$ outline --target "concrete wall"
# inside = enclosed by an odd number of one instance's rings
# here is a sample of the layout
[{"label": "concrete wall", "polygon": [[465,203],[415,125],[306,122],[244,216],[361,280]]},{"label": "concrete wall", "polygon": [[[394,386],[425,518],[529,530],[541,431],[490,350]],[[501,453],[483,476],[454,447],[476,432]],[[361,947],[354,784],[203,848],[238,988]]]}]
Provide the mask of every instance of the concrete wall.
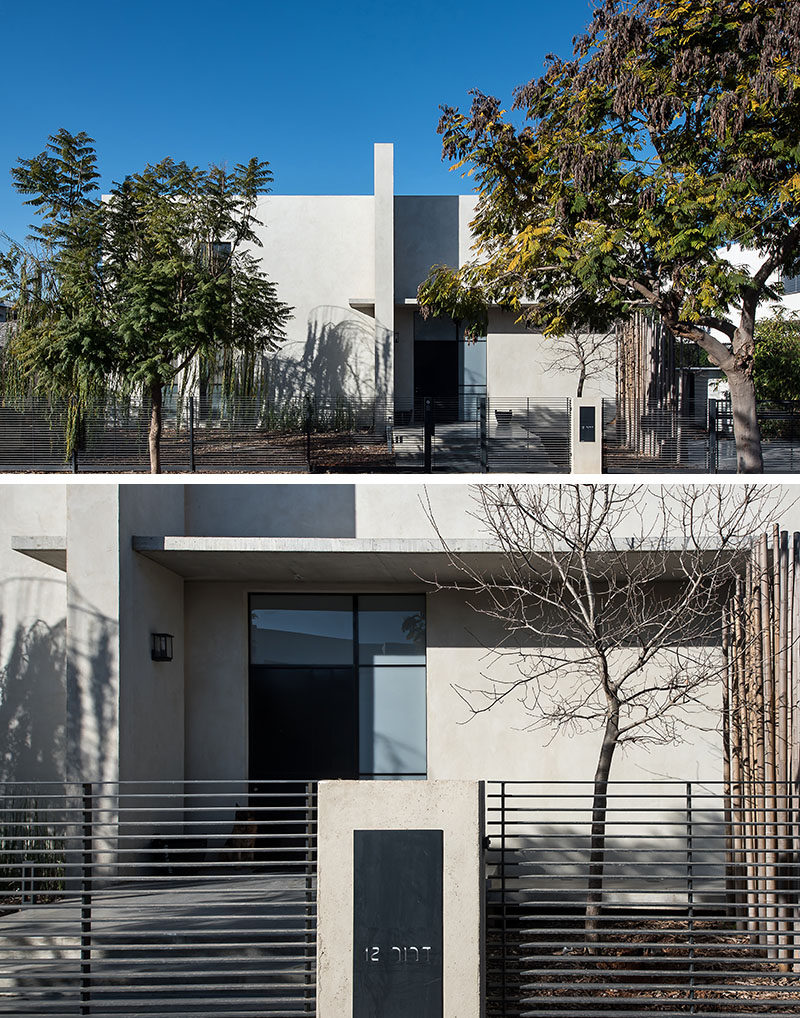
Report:
[{"label": "concrete wall", "polygon": [[[484,713],[475,714],[471,708],[479,710],[520,677],[517,655],[499,656],[487,649],[509,644],[500,624],[471,609],[460,592],[442,591],[428,596],[428,775],[434,779],[590,781],[595,773],[602,733],[565,726],[559,731],[551,725],[535,728],[536,710],[528,711],[523,702],[524,690],[520,688]],[[690,718],[694,727],[680,727],[683,736],[673,744],[638,746],[617,752],[612,769],[613,780],[645,780],[663,778],[678,780],[722,780],[722,758],[719,725],[720,689],[708,689],[708,713]],[[522,649],[535,656],[539,647],[523,645]]]},{"label": "concrete wall", "polygon": [[[339,1018],[353,1013],[353,951],[367,948],[376,964],[391,964],[361,943],[354,943],[354,830],[439,830],[443,832],[442,914],[442,1014],[447,1018],[479,1018],[484,1012],[483,916],[484,874],[482,839],[484,829],[482,785],[465,781],[424,783],[406,782],[385,785],[377,796],[372,786],[357,782],[322,782],[319,794],[319,824],[317,1010],[318,1018]],[[386,944],[379,951],[390,954]]]},{"label": "concrete wall", "polygon": [[[120,780],[169,780],[182,778],[184,766],[184,664],[183,579],[167,569],[131,551],[131,537],[153,529],[157,533],[181,532],[184,526],[184,490],[178,485],[120,485],[119,492],[120,576]],[[151,636],[152,632],[166,632],[174,635],[174,656],[171,662],[154,662],[151,658]]]},{"label": "concrete wall", "polygon": [[369,400],[375,391],[375,320],[371,315],[348,306],[351,299],[375,299],[374,250],[374,199],[370,196],[271,196],[260,199],[257,215],[265,225],[257,231],[263,247],[254,251],[270,278],[277,284],[278,296],[294,308],[293,317],[286,330],[288,339],[273,360],[272,376],[276,393],[287,395],[306,393],[324,401],[343,393]]},{"label": "concrete wall", "polygon": [[351,537],[355,537],[355,486],[351,484],[287,484],[264,482],[262,478],[249,478],[239,483],[226,483],[210,485],[187,485],[185,489],[185,533],[190,536]]},{"label": "concrete wall", "polygon": [[114,484],[72,484],[67,489],[67,729],[67,775],[70,780],[115,781],[119,779],[119,695],[120,673],[119,637],[120,613],[120,550],[118,486]]},{"label": "concrete wall", "polygon": [[66,490],[63,484],[41,484],[28,480],[24,483],[0,485],[0,780],[56,780],[64,777],[65,761],[66,674],[65,665],[67,581],[64,572],[11,550],[11,537],[21,535],[66,534]]},{"label": "concrete wall", "polygon": [[185,616],[186,666],[185,679],[185,775],[187,779],[237,779],[247,777],[248,757],[248,716],[247,712],[248,650],[247,585],[233,583],[185,583]]},{"label": "concrete wall", "polygon": [[[512,398],[528,397],[549,398],[575,397],[577,390],[578,372],[576,359],[568,352],[566,341],[556,337],[548,337],[517,324],[511,314],[494,310],[489,317],[489,337],[487,343],[487,389],[490,396]],[[584,386],[584,395],[615,399],[615,370],[612,357],[611,362],[589,373]],[[615,341],[612,335],[608,341],[613,349]]]}]

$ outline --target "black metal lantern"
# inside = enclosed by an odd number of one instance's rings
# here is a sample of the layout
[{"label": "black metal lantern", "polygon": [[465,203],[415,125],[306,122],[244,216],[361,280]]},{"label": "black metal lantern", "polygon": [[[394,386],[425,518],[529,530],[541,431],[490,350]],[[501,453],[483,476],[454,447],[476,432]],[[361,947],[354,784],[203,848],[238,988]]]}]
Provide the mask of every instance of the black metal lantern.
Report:
[{"label": "black metal lantern", "polygon": [[167,661],[171,661],[173,657],[173,634],[165,633],[151,633],[151,660],[160,662]]}]

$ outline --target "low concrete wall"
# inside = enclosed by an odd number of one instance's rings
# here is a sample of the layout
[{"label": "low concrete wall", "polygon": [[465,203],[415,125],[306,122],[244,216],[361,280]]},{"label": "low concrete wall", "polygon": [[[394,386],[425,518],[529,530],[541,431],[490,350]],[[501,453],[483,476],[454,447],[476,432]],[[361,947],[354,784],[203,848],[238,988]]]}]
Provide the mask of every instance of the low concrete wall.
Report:
[{"label": "low concrete wall", "polygon": [[353,850],[355,830],[443,830],[444,856],[443,893],[443,1015],[447,1018],[479,1018],[483,1013],[483,965],[484,870],[482,842],[484,830],[484,791],[483,782],[451,781],[404,782],[366,782],[338,781],[319,783],[317,1018],[342,1018],[353,1013],[353,949],[354,881]]}]

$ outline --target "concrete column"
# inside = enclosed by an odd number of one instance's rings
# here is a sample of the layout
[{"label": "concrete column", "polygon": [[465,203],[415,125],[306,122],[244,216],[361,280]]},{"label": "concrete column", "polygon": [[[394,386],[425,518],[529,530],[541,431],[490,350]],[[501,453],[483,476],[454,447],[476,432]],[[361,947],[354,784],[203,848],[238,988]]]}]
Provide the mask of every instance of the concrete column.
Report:
[{"label": "concrete column", "polygon": [[602,399],[589,397],[572,398],[571,470],[572,474],[602,474]]},{"label": "concrete column", "polygon": [[374,220],[375,238],[374,242],[375,310],[375,390],[378,403],[384,404],[389,411],[393,410],[394,390],[394,207],[393,149],[392,143],[380,143],[374,145]]},{"label": "concrete column", "polygon": [[351,781],[321,782],[319,788],[317,1018],[346,1018],[353,1014],[354,928],[354,845],[354,831],[443,831],[443,1018],[482,1018],[484,998],[484,868],[483,864],[484,792],[483,782],[453,781],[359,782]]},{"label": "concrete column", "polygon": [[120,613],[120,550],[118,484],[91,485],[76,483],[67,488],[67,567],[66,762],[68,779],[74,781],[116,781],[119,777],[119,693],[120,671],[119,633]]}]

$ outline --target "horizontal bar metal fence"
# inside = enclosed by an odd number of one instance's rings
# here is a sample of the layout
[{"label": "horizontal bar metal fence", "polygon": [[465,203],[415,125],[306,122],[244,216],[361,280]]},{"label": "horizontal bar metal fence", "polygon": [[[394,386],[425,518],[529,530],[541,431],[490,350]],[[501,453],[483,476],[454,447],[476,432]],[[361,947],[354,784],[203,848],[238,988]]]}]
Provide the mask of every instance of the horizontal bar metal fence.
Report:
[{"label": "horizontal bar metal fence", "polygon": [[[800,402],[769,403],[761,401],[758,405],[758,416],[762,439],[762,450],[765,473],[794,472],[800,470]],[[733,429],[733,415],[730,400],[710,401],[710,420],[712,436],[712,468],[717,472],[736,472],[737,460]]]},{"label": "horizontal bar metal fence", "polygon": [[571,460],[571,399],[510,398],[490,397],[474,393],[466,393],[453,398],[432,397],[395,401],[393,440],[397,470],[436,472],[527,472],[532,473],[569,472]]},{"label": "horizontal bar metal fence", "polygon": [[[723,786],[694,783],[612,783],[604,800],[594,801],[591,783],[491,782],[487,787],[487,1015],[508,1018],[556,1013],[582,1018],[605,1015],[797,1015],[800,998],[800,851],[797,786],[782,786],[770,801],[781,799],[790,816],[779,859],[768,857],[756,827],[771,823],[767,799],[739,796],[741,811]],[[736,817],[749,816],[746,830]]]},{"label": "horizontal bar metal fence", "polygon": [[697,422],[694,416],[672,409],[630,405],[625,413],[621,413],[615,400],[603,399],[603,468],[604,472],[713,472],[710,456],[710,446],[708,430]]},{"label": "horizontal bar metal fence", "polygon": [[[307,398],[270,403],[262,400],[238,401],[205,407],[193,397],[178,401],[167,392],[162,422],[161,463],[163,472],[280,472],[379,471],[395,468],[389,450],[391,443],[391,420],[384,407],[372,400],[315,400]],[[74,452],[67,458],[65,434],[70,410],[68,403],[29,399],[13,405],[0,405],[0,471],[107,472],[148,472],[150,403],[111,400],[80,413]]]},{"label": "horizontal bar metal fence", "polygon": [[168,1015],[287,1016],[315,1014],[316,904],[316,787],[311,781],[245,783],[241,782],[163,782],[3,785],[0,793],[0,1015],[164,1016]]}]

